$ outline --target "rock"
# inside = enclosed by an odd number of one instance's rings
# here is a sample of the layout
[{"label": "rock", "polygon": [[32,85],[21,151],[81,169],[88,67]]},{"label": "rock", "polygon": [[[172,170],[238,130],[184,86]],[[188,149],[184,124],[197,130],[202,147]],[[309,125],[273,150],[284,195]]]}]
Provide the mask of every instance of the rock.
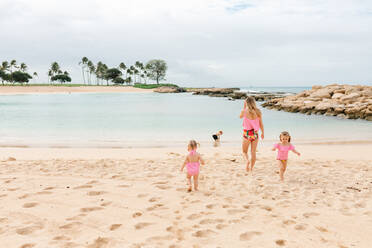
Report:
[{"label": "rock", "polygon": [[274,98],[267,100],[262,106],[269,109],[283,110],[289,112],[298,112],[310,115],[311,114],[316,114],[318,115],[323,114],[329,116],[337,116],[343,118],[372,120],[372,86],[338,85],[334,84],[323,87],[321,86],[315,86],[310,90],[303,91],[293,96],[288,96],[280,98]]},{"label": "rock", "polygon": [[12,157],[10,157],[6,160],[9,161],[16,161],[16,158]]},{"label": "rock", "polygon": [[332,99],[339,99],[344,96],[346,96],[342,93],[335,93],[332,95]]},{"label": "rock", "polygon": [[154,92],[161,93],[179,93],[184,92],[186,91],[182,88],[173,86],[162,86],[160,87],[159,87],[155,89],[154,88]]},{"label": "rock", "polygon": [[339,99],[342,101],[352,100],[359,97],[360,97],[361,94],[359,93],[354,92],[347,95],[345,95]]},{"label": "rock", "polygon": [[310,96],[310,97],[317,98],[331,98],[331,95],[332,91],[326,88],[313,92]]}]

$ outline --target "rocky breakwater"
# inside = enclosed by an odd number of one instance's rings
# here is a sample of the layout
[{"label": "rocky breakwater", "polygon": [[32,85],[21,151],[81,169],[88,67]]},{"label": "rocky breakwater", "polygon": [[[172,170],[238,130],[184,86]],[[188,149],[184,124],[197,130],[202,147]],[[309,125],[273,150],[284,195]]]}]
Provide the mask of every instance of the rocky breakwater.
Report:
[{"label": "rocky breakwater", "polygon": [[211,97],[226,97],[230,100],[242,99],[246,99],[248,95],[249,96],[253,96],[254,97],[256,101],[265,101],[276,98],[283,97],[284,93],[280,92],[276,93],[260,92],[262,93],[251,93],[241,92],[239,88],[190,88],[185,91],[190,92],[192,92],[194,96],[195,95],[207,95]]},{"label": "rocky breakwater", "polygon": [[157,88],[156,89],[155,87],[154,92],[161,93],[180,93],[185,92],[187,91],[183,88],[176,86],[162,86]]},{"label": "rocky breakwater", "polygon": [[322,86],[313,86],[311,90],[306,90],[296,95],[283,97],[282,98],[272,99],[262,104],[262,106],[271,109],[281,110],[289,112],[298,112],[310,115],[311,114],[318,114],[330,116],[335,116],[350,119],[363,119],[372,121],[372,86],[348,85],[342,85],[332,84],[334,85]]}]

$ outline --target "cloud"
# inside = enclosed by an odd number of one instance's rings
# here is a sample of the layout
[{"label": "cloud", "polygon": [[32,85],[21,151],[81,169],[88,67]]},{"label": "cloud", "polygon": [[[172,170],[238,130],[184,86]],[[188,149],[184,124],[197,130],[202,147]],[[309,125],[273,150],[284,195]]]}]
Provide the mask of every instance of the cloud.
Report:
[{"label": "cloud", "polygon": [[15,59],[19,62],[26,62],[32,71],[37,71],[41,80],[45,81],[48,68],[53,61],[59,62],[63,69],[70,71],[74,82],[82,82],[81,71],[78,63],[84,55],[94,62],[102,61],[111,67],[123,62],[129,65],[138,60],[145,62],[154,58],[167,60],[169,70],[166,77],[171,82],[191,86],[216,85],[220,86],[269,85],[307,85],[332,82],[372,82],[370,71],[372,52],[372,35],[370,31],[372,16],[364,13],[372,8],[372,3],[360,0],[353,1],[341,0],[310,1],[300,0],[260,0],[242,1],[210,0],[206,1],[194,0],[183,1],[163,0],[156,1],[144,0],[112,0],[102,1],[94,0],[66,1],[18,0],[2,0],[0,4],[0,24],[2,28],[0,35],[0,60],[8,60]]}]

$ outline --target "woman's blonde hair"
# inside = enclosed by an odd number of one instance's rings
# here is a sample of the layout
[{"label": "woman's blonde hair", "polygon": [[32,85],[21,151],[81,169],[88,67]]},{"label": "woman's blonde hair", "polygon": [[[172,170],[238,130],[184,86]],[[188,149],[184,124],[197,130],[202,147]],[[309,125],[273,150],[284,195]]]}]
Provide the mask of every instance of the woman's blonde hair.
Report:
[{"label": "woman's blonde hair", "polygon": [[252,114],[252,113],[256,115],[258,117],[262,116],[261,115],[261,112],[256,105],[255,98],[251,96],[248,96],[245,101],[246,102],[246,106],[248,110],[248,112]]},{"label": "woman's blonde hair", "polygon": [[201,145],[194,140],[190,140],[188,146],[193,150],[194,150],[199,146]]},{"label": "woman's blonde hair", "polygon": [[282,132],[281,133],[279,137],[281,142],[282,140],[282,136],[286,136],[289,137],[288,142],[292,141],[291,140],[291,137],[289,133],[290,132],[284,131]]}]

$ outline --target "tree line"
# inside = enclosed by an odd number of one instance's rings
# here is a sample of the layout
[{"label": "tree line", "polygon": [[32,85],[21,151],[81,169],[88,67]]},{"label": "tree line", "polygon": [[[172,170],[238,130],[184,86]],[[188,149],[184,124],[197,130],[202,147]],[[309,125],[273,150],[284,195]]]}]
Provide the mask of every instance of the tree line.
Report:
[{"label": "tree line", "polygon": [[[117,67],[110,68],[100,60],[96,65],[86,57],[83,57],[79,64],[81,66],[83,82],[88,85],[97,84],[95,85],[111,84],[119,84],[146,83],[150,79],[155,80],[159,85],[159,81],[164,80],[166,75],[167,65],[164,60],[151,60],[144,64],[137,60],[134,65],[128,66],[122,61]],[[38,77],[37,71],[31,75],[27,72],[28,66],[24,63],[18,65],[16,60],[3,61],[0,66],[0,79],[3,85],[6,83],[16,84],[14,83],[28,83],[30,79]],[[71,77],[67,71],[63,71],[57,62],[53,62],[50,67],[47,73],[48,79],[48,83],[58,82],[62,83],[71,82]]]},{"label": "tree line", "polygon": [[98,85],[103,84],[105,81],[107,86],[111,82],[115,84],[147,83],[148,79],[155,80],[159,85],[159,81],[164,80],[166,75],[167,65],[164,60],[158,60],[154,59],[149,61],[145,64],[137,60],[134,65],[128,66],[122,61],[117,67],[109,68],[107,65],[100,61],[96,64],[95,64],[90,60],[86,57],[83,57],[79,63],[81,67],[83,80],[84,84],[94,84]]}]

